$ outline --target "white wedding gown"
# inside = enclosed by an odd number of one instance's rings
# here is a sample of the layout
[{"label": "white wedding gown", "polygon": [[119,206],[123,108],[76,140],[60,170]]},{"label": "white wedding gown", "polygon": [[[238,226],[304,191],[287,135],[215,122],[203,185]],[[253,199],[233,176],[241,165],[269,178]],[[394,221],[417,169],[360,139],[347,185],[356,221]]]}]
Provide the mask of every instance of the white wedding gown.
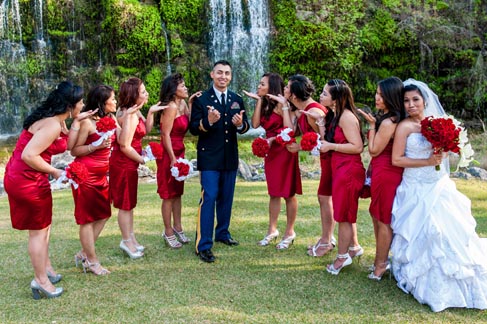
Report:
[{"label": "white wedding gown", "polygon": [[[404,292],[412,294],[420,303],[429,305],[433,311],[438,312],[450,307],[461,307],[487,309],[487,239],[481,239],[475,232],[476,222],[471,213],[471,204],[469,199],[459,192],[443,166],[439,172],[432,167],[406,168],[400,185],[397,190],[392,213],[393,213],[391,226],[394,233],[391,249],[393,273],[398,285]],[[431,145],[419,132],[408,135],[405,153],[407,157],[421,159],[429,157],[432,151]]]}]

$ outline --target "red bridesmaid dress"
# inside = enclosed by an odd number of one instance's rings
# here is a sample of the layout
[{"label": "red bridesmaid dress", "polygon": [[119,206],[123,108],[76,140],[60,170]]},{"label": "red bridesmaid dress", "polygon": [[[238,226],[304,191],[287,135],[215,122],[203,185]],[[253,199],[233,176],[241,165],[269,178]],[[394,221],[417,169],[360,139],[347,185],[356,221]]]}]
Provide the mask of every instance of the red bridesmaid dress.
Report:
[{"label": "red bridesmaid dress", "polygon": [[[6,166],[6,170],[4,180],[5,189],[8,195],[12,227],[21,230],[40,230],[49,226],[52,221],[52,197],[51,190],[47,173],[41,172],[34,169],[27,165],[21,158],[22,152],[33,136],[29,131],[23,130],[18,140],[14,151]],[[44,151],[40,155],[43,160],[50,164],[52,155],[63,153],[67,148],[67,136],[63,134]]]}]

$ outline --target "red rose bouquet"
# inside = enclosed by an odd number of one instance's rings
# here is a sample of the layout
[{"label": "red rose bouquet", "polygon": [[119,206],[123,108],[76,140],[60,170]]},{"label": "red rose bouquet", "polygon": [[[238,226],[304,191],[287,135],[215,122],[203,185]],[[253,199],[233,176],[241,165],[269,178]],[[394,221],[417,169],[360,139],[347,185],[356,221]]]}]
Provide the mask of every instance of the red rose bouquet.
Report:
[{"label": "red rose bouquet", "polygon": [[96,123],[96,132],[100,137],[100,138],[92,143],[92,145],[97,146],[99,146],[105,140],[109,138],[115,133],[117,126],[116,122],[113,118],[109,116],[107,116],[100,118]]},{"label": "red rose bouquet", "polygon": [[61,176],[57,180],[58,185],[62,183],[68,182],[75,188],[73,189],[78,189],[79,185],[84,183],[88,179],[89,173],[84,163],[78,162],[72,162],[66,167],[65,171],[63,171]]},{"label": "red rose bouquet", "polygon": [[276,137],[276,142],[284,146],[293,143],[297,142],[296,141],[294,137],[294,131],[290,128],[283,128]]},{"label": "red rose bouquet", "polygon": [[[435,154],[443,152],[449,152],[460,153],[460,133],[462,129],[456,124],[452,118],[444,118],[440,117],[436,118],[430,116],[425,118],[421,122],[421,133],[432,145]],[[436,166],[435,169],[440,170],[440,166]]]},{"label": "red rose bouquet", "polygon": [[174,178],[178,181],[184,181],[193,171],[193,167],[191,163],[186,159],[182,158],[178,158],[177,161],[171,169],[171,173]]},{"label": "red rose bouquet", "polygon": [[156,142],[149,142],[145,149],[144,150],[144,160],[145,162],[158,159],[162,159],[163,152],[161,144]]},{"label": "red rose bouquet", "polygon": [[319,155],[319,151],[321,147],[320,136],[318,133],[314,132],[306,132],[302,137],[300,144],[301,148],[305,151],[309,151],[314,155]]},{"label": "red rose bouquet", "polygon": [[270,147],[268,142],[265,138],[257,137],[252,143],[252,152],[255,156],[260,157],[265,157],[269,151]]}]

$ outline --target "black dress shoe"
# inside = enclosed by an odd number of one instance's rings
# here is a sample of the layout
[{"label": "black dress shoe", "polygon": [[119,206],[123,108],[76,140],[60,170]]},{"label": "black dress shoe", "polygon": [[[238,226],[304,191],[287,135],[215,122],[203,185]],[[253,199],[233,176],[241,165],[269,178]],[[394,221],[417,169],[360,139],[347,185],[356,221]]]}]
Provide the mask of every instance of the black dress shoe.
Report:
[{"label": "black dress shoe", "polygon": [[202,261],[209,263],[211,263],[215,261],[215,257],[210,249],[201,251],[198,253],[197,254]]},{"label": "black dress shoe", "polygon": [[220,240],[216,240],[216,242],[220,242],[226,245],[231,246],[235,246],[240,245],[238,244],[240,243],[232,238],[228,238],[230,239]]}]

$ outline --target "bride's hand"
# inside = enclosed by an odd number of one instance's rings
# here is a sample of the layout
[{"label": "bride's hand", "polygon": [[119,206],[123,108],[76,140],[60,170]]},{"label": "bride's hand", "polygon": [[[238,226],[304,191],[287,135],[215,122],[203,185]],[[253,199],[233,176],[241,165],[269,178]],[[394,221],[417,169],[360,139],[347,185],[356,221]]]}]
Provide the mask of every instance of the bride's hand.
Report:
[{"label": "bride's hand", "polygon": [[443,157],[443,152],[439,152],[441,153],[432,153],[428,160],[429,161],[429,165],[436,166],[441,164]]}]

